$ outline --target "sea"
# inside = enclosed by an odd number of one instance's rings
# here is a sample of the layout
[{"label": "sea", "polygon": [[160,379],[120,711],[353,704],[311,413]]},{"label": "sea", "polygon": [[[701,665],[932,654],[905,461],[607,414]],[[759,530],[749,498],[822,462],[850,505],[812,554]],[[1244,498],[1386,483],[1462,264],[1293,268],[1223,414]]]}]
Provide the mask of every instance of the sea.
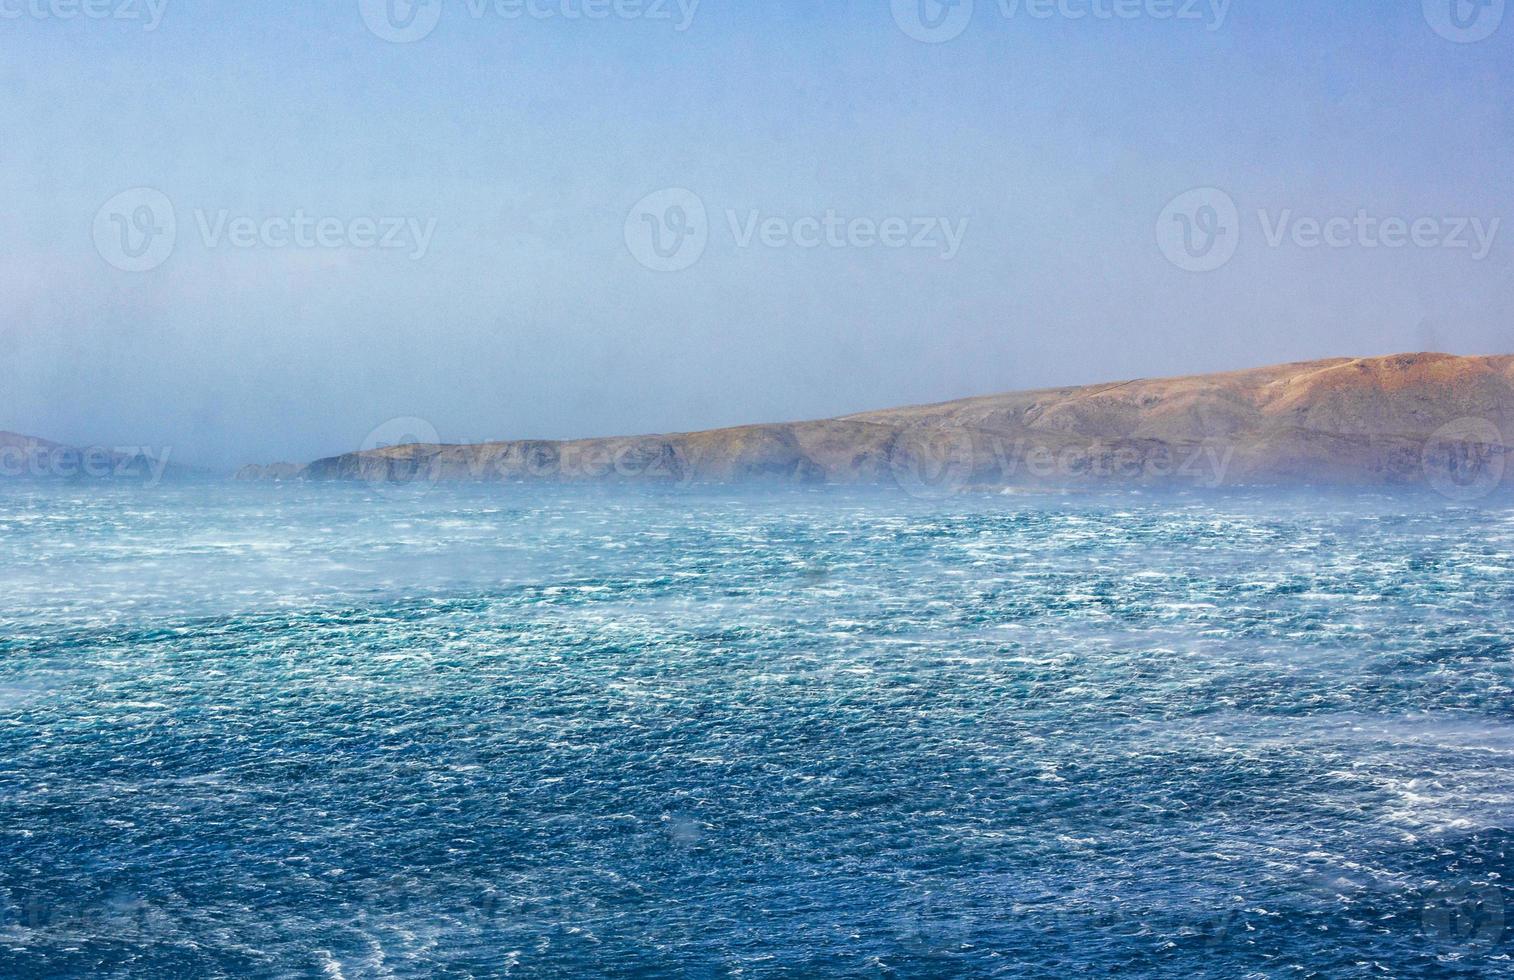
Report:
[{"label": "sea", "polygon": [[499,486],[246,485],[209,483],[0,485],[0,977],[1288,977],[1514,976],[1514,507],[1372,494],[958,495],[943,499],[821,489],[674,492]]}]

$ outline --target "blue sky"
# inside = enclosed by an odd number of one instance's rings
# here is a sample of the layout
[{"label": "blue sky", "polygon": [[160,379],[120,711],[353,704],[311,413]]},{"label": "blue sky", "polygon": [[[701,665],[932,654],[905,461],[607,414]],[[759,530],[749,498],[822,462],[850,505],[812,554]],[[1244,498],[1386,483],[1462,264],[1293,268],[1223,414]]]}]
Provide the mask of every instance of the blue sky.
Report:
[{"label": "blue sky", "polygon": [[[426,38],[395,44],[369,30],[358,0],[253,5],[169,0],[154,31],[140,20],[58,16],[52,0],[0,0],[0,189],[9,205],[0,216],[0,426],[75,442],[172,446],[179,458],[217,465],[314,457],[353,448],[389,418],[425,418],[445,441],[663,431],[826,415],[1017,388],[1224,369],[1277,361],[1434,348],[1464,353],[1513,351],[1509,265],[1514,164],[1514,24],[1465,44],[1432,27],[1434,0],[1233,0],[1219,23],[1208,0],[1189,17],[1158,18],[1164,0],[1130,0],[1129,18],[1092,16],[1122,0],[1069,0],[1045,17],[980,0],[958,35],[939,44],[913,39],[889,3],[702,0],[687,23],[675,0],[657,15],[574,18],[586,0],[553,0],[518,18],[448,0]],[[1235,205],[1234,256],[1198,272],[1162,248],[1169,201],[1207,187]],[[697,261],[675,271],[649,269],[635,240],[638,203],[672,187],[693,195],[706,214]],[[170,252],[147,271],[125,271],[99,235],[133,234],[137,197],[114,219],[101,208],[139,187],[169,200],[177,225]],[[330,225],[327,245],[292,242],[295,214]],[[867,232],[892,220],[909,226],[911,245],[888,247]],[[1420,222],[1421,241],[1390,247],[1375,228]],[[393,230],[396,248],[370,247],[365,222]],[[1334,222],[1338,245],[1320,245],[1311,225]],[[238,221],[259,227],[243,248],[229,229]],[[829,215],[837,235],[806,248]]]}]

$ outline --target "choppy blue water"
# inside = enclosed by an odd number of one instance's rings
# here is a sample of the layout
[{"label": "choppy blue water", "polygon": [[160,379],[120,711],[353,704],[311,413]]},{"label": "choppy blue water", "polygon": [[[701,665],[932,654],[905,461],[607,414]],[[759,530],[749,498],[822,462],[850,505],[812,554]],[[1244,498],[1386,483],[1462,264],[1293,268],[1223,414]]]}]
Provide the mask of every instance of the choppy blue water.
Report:
[{"label": "choppy blue water", "polygon": [[1191,975],[1222,977],[1508,975],[1514,950],[1514,513],[1386,500],[913,500],[814,493],[656,497],[470,488],[380,492],[364,487],[3,488],[0,503],[0,976],[642,977]]}]

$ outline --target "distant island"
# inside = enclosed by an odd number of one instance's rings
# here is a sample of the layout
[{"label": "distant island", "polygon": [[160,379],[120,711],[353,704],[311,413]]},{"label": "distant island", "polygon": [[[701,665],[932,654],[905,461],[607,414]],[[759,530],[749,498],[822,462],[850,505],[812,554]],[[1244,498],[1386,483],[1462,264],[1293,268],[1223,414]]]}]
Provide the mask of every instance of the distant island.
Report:
[{"label": "distant island", "polygon": [[1206,487],[1275,485],[1432,487],[1454,496],[1482,496],[1504,487],[1509,444],[1505,434],[1514,433],[1514,356],[1467,357],[1424,353],[1372,358],[1337,358],[1227,373],[1026,391],[802,422],[754,425],[687,433],[558,441],[529,440],[468,445],[395,445],[341,455],[304,465],[248,466],[237,475],[242,480],[556,482],[887,485],[928,493],[977,489],[1176,485]]}]

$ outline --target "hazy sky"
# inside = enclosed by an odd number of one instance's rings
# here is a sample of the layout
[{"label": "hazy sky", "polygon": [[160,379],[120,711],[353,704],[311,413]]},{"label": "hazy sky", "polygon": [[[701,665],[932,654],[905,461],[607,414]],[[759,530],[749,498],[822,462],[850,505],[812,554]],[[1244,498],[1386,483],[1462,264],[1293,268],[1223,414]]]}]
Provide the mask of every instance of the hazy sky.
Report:
[{"label": "hazy sky", "polygon": [[985,0],[943,8],[933,0],[505,0],[430,0],[438,7],[344,1],[129,0],[135,21],[112,16],[124,0],[0,0],[0,427],[81,444],[172,446],[176,459],[214,465],[311,458],[356,448],[386,419],[425,418],[445,441],[666,431],[827,415],[1018,388],[1214,370],[1326,356],[1434,349],[1463,353],[1514,352],[1514,24],[1502,23],[1504,0]]}]

